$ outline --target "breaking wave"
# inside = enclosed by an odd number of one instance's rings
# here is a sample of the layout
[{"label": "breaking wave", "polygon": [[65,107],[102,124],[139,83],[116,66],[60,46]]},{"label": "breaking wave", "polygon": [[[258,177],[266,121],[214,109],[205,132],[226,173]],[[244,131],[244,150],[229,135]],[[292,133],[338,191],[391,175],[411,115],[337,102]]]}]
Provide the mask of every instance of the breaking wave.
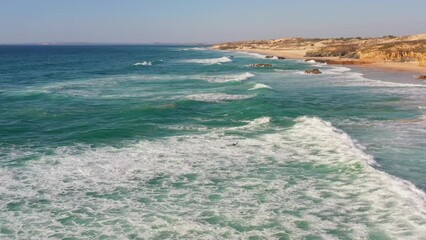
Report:
[{"label": "breaking wave", "polygon": [[274,69],[274,71],[279,72],[287,73],[292,74],[305,75],[305,72],[301,70],[292,70],[278,69]]},{"label": "breaking wave", "polygon": [[264,89],[271,89],[271,87],[267,85],[259,83],[256,83],[253,87],[248,90]]},{"label": "breaking wave", "polygon": [[134,64],[134,66],[152,66],[152,62],[145,61],[143,62],[139,62]]},{"label": "breaking wave", "polygon": [[270,117],[262,117],[248,122],[241,131],[270,127],[273,132],[252,136],[226,134],[222,131],[212,131],[208,133],[173,137],[152,141],[143,141],[123,147],[93,147],[84,145],[72,147],[62,147],[21,169],[11,168],[0,168],[0,190],[2,194],[0,205],[3,231],[16,231],[22,239],[31,238],[35,231],[41,239],[70,237],[81,238],[96,238],[106,236],[119,239],[134,236],[151,239],[164,237],[165,232],[177,238],[217,239],[226,235],[230,238],[261,236],[269,239],[287,233],[293,238],[302,239],[309,234],[319,235],[326,239],[336,239],[336,231],[346,239],[369,239],[377,235],[392,239],[419,239],[425,235],[426,214],[425,194],[410,183],[376,170],[368,164],[372,157],[363,152],[349,136],[319,117],[298,117],[293,126],[281,130],[271,126]]},{"label": "breaking wave", "polygon": [[253,77],[255,77],[255,75],[249,72],[245,72],[247,73],[237,74],[236,74],[217,76],[211,76],[203,77],[203,79],[208,81],[210,82],[221,83],[235,81],[242,81],[247,80]]},{"label": "breaking wave", "polygon": [[198,47],[195,47],[191,48],[187,48],[181,49],[184,51],[204,51],[208,50],[208,48]]},{"label": "breaking wave", "polygon": [[201,94],[195,94],[187,96],[185,97],[188,99],[196,101],[205,102],[212,102],[216,103],[223,102],[239,100],[243,100],[251,98],[257,96],[255,95],[236,95],[221,93],[203,93]]},{"label": "breaking wave", "polygon": [[264,55],[257,53],[246,52],[240,51],[235,52],[243,55],[247,55],[251,57],[260,58],[264,59],[266,56],[267,55]]},{"label": "breaking wave", "polygon": [[210,65],[215,64],[219,64],[228,62],[232,62],[233,60],[231,58],[227,57],[220,57],[222,58],[205,59],[195,59],[185,60],[182,62],[190,63],[205,64]]}]

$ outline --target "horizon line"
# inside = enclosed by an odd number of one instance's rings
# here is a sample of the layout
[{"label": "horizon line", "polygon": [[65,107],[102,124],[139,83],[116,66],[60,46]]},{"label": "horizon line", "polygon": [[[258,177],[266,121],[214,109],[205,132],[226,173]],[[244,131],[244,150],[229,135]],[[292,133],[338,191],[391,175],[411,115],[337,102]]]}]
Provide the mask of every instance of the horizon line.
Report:
[{"label": "horizon line", "polygon": [[0,46],[9,45],[19,45],[46,46],[67,46],[76,45],[74,46],[81,45],[213,45],[218,43],[175,43],[171,42],[169,43],[165,42],[143,43],[124,43],[114,42],[108,43],[110,42],[46,42],[38,43],[40,42],[35,42],[33,43],[0,43]]},{"label": "horizon line", "polygon": [[391,37],[400,37],[413,36],[421,34],[426,34],[424,33],[415,33],[417,34],[403,35],[395,35],[389,34],[391,35],[377,36],[362,36],[364,37],[359,36],[341,37],[301,37],[295,36],[287,37],[283,37],[264,39],[256,39],[234,40],[225,41],[205,42],[151,42],[147,43],[141,42],[142,43],[134,42],[86,42],[82,41],[78,42],[63,42],[59,41],[45,42],[39,42],[17,43],[0,43],[0,45],[28,45],[49,46],[72,45],[212,45],[231,42],[252,41],[272,40],[288,38],[311,39],[353,39],[357,38],[368,39],[380,38]]}]

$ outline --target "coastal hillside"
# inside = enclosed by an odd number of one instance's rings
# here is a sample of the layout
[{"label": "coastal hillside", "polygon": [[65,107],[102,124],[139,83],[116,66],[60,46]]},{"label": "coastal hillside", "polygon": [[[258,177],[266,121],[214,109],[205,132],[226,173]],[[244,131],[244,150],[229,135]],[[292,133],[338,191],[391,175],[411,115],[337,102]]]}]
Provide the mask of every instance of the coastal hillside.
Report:
[{"label": "coastal hillside", "polygon": [[312,58],[335,57],[345,59],[349,61],[361,63],[368,63],[388,61],[393,62],[418,62],[419,66],[426,66],[426,34],[417,34],[419,35],[406,36],[402,37],[390,36],[375,38],[332,38],[328,39],[312,38],[285,38],[269,40],[253,41],[246,41],[232,42],[215,45],[213,49],[226,50],[266,50],[287,51],[291,57],[298,53],[302,57]]}]

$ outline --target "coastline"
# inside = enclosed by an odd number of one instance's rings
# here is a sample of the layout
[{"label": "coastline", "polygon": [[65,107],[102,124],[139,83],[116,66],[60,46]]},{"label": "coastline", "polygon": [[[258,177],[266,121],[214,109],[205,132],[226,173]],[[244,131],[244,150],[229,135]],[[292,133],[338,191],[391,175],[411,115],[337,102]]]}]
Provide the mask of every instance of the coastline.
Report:
[{"label": "coastline", "polygon": [[[172,47],[96,47],[78,48],[69,56],[67,47],[47,48],[40,52],[31,47],[25,53],[8,51],[5,60],[7,70],[23,68],[21,75],[9,70],[5,75],[13,81],[2,81],[0,86],[9,93],[0,95],[4,101],[4,121],[9,129],[25,129],[18,136],[12,132],[0,136],[5,143],[0,182],[10,186],[2,192],[4,211],[0,211],[0,217],[5,219],[6,238],[17,236],[21,238],[60,236],[79,237],[100,235],[106,233],[115,239],[135,233],[146,236],[137,229],[147,229],[147,237],[200,238],[232,238],[258,236],[268,238],[286,237],[290,238],[321,237],[332,239],[360,239],[377,236],[403,238],[409,234],[415,239],[425,235],[426,217],[425,203],[426,167],[422,117],[426,88],[404,84],[391,84],[364,78],[359,74],[343,67],[292,60],[274,60],[228,51],[206,51],[202,48]],[[302,70],[315,67],[323,69],[324,75],[304,75]],[[272,68],[252,68],[248,65],[261,62],[272,63]],[[65,53],[58,56],[53,65],[48,57],[52,51]],[[21,78],[32,75],[35,79],[23,88]],[[60,221],[66,228],[57,235],[51,235]],[[396,73],[376,73],[397,80],[402,72]],[[80,201],[81,211],[73,211],[76,198]],[[112,229],[106,219],[116,220],[116,228]],[[118,57],[121,63],[112,71],[104,66],[116,66]],[[48,74],[61,70],[59,78]],[[72,218],[83,222],[70,225]],[[27,101],[37,102],[37,112],[32,104]],[[134,64],[152,61],[152,65]],[[18,56],[28,61],[14,61]],[[378,218],[383,219],[383,224],[376,224]],[[83,57],[94,61],[78,61]],[[42,118],[42,125],[33,125]],[[77,63],[65,68],[69,62]],[[34,140],[41,143],[33,146]],[[53,215],[52,206],[57,210]]]},{"label": "coastline", "polygon": [[283,57],[289,59],[310,59],[322,61],[333,61],[337,63],[328,63],[334,65],[339,65],[352,66],[364,68],[375,69],[383,71],[392,72],[401,72],[410,73],[413,77],[414,80],[421,81],[416,79],[415,76],[424,75],[426,74],[426,67],[418,66],[418,62],[377,62],[371,63],[361,62],[355,59],[334,57],[305,57],[306,50],[282,49],[254,49],[252,48],[248,49],[242,48],[244,49],[227,50],[230,51],[236,51],[245,52],[256,53],[264,55],[271,55],[279,57]]}]

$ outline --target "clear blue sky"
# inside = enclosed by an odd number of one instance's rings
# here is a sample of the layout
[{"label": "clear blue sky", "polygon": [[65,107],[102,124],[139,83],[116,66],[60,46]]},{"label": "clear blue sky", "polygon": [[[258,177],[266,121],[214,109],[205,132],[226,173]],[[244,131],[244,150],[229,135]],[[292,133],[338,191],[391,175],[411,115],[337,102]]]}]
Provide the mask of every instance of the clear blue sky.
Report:
[{"label": "clear blue sky", "polygon": [[403,35],[426,33],[426,0],[0,0],[0,43],[80,42],[129,43],[173,42],[215,42],[251,39],[266,39],[297,36],[304,37],[329,37]]}]

